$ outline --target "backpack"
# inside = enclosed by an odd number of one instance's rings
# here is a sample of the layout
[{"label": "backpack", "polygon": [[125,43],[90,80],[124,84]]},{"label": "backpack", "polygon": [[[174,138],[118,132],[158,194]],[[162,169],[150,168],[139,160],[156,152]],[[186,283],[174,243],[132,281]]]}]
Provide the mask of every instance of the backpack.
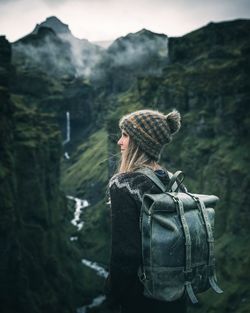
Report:
[{"label": "backpack", "polygon": [[219,293],[224,292],[218,287],[215,269],[214,240],[213,232],[214,228],[214,207],[219,198],[213,195],[191,194],[183,187],[184,192],[179,192],[180,187],[184,178],[183,172],[179,171],[173,175],[169,173],[171,178],[168,186],[166,187],[152,170],[147,167],[137,170],[150,178],[163,192],[156,194],[151,194],[147,193],[143,195],[140,217],[140,227],[142,239],[142,264],[138,272],[139,277],[144,286],[144,295],[151,298],[167,301],[173,301],[187,295],[193,304],[199,302],[194,294],[203,292],[210,288]]}]

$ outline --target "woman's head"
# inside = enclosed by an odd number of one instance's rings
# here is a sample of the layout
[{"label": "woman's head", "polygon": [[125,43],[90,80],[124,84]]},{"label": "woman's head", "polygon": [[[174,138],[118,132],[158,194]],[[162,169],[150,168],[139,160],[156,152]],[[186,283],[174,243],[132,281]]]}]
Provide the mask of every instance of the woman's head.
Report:
[{"label": "woman's head", "polygon": [[[135,168],[155,162],[159,159],[161,151],[164,145],[170,143],[173,136],[180,129],[181,123],[180,124],[181,118],[179,112],[175,110],[166,115],[160,112],[151,110],[139,110],[122,117],[119,123],[120,128],[122,132],[122,136],[118,142],[121,147],[122,157],[120,171],[121,172],[134,170]],[[126,147],[123,146],[125,142]]]}]

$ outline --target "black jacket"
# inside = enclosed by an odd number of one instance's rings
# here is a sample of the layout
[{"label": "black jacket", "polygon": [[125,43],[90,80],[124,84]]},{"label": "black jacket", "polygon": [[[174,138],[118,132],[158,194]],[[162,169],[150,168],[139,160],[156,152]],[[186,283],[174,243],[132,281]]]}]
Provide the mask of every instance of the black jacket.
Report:
[{"label": "black jacket", "polygon": [[[147,192],[152,193],[156,193],[160,192],[159,188],[145,175],[137,172],[130,172],[117,175],[112,178],[110,182],[111,218],[111,230],[112,234],[110,266],[110,273],[107,282],[107,290],[106,294],[108,303],[112,306],[121,306],[122,312],[135,313],[143,312],[160,313],[177,312],[179,313],[186,312],[186,306],[183,299],[173,302],[165,302],[147,298],[143,294],[143,286],[138,277],[138,269],[142,262],[141,249],[141,236],[139,224],[141,201],[143,194]],[[156,173],[163,183],[168,184],[169,180],[168,174],[162,171],[156,171]]]}]

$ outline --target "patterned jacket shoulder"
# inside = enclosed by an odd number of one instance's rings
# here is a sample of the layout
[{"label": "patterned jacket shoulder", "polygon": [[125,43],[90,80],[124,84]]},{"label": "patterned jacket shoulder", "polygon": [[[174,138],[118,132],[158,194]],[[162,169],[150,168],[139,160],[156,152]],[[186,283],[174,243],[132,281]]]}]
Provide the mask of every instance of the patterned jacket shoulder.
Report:
[{"label": "patterned jacket shoulder", "polygon": [[135,196],[136,200],[142,200],[143,193],[148,190],[149,190],[152,185],[152,183],[150,179],[143,174],[138,172],[129,172],[127,173],[122,173],[114,175],[111,179],[109,185],[110,191],[114,192],[118,189],[124,189],[124,191],[128,191],[132,196]]}]

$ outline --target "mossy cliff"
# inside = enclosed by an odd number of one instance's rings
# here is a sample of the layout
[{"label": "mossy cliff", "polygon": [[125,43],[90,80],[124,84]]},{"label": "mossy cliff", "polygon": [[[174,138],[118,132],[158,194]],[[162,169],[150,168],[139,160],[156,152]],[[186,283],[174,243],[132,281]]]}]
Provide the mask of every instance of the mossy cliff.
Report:
[{"label": "mossy cliff", "polygon": [[61,137],[59,129],[53,115],[41,113],[35,108],[27,108],[20,97],[10,97],[8,82],[11,70],[11,46],[4,37],[0,37],[0,113],[1,126],[0,139],[1,150],[0,171],[1,220],[0,227],[1,248],[0,271],[0,292],[1,312],[26,312],[63,312],[72,313],[77,306],[83,304],[82,291],[82,283],[84,279],[81,270],[80,256],[78,252],[71,244],[69,240],[74,228],[69,222],[70,217],[66,204],[64,196],[59,189],[61,146]]},{"label": "mossy cliff", "polygon": [[4,37],[0,37],[0,104],[0,144],[1,148],[0,161],[0,195],[1,199],[0,206],[1,216],[0,229],[1,251],[0,283],[0,300],[4,307],[10,303],[11,303],[12,298],[8,295],[11,288],[15,289],[15,283],[16,279],[14,270],[15,270],[17,260],[11,258],[11,251],[14,250],[15,245],[13,241],[13,238],[15,234],[15,229],[14,225],[15,221],[15,198],[14,196],[16,187],[15,184],[14,165],[13,128],[13,106],[10,102],[10,99],[8,91],[8,79],[10,68],[11,49],[9,44]]}]

